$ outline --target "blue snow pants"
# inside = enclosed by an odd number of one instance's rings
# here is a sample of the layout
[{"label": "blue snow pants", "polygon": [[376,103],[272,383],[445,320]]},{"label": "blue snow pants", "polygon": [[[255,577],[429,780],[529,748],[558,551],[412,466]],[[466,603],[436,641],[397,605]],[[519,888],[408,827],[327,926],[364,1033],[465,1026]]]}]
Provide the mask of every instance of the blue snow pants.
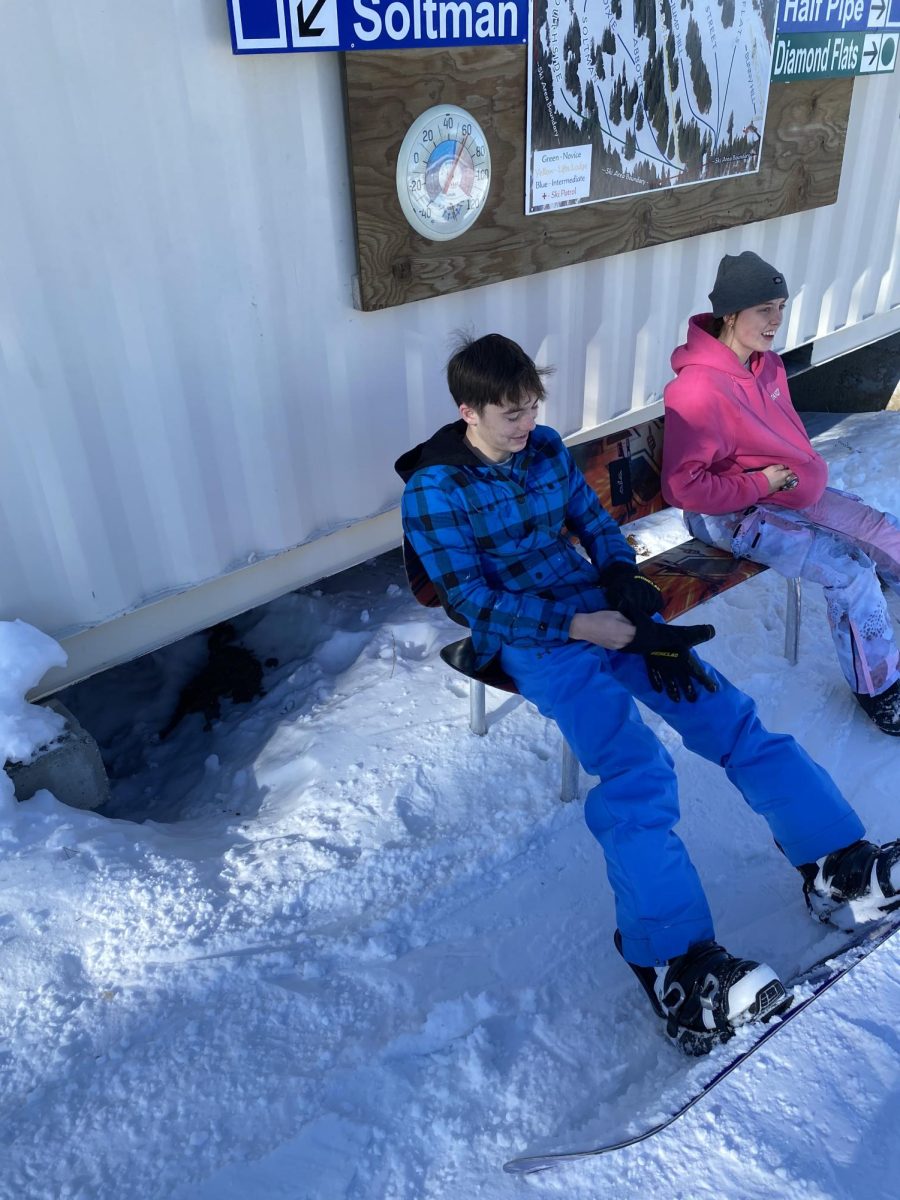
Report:
[{"label": "blue snow pants", "polygon": [[639,715],[634,697],[670,723],[690,750],[720,765],[752,809],[767,821],[772,834],[793,866],[811,862],[864,836],[863,824],[828,774],[789,735],[769,733],[760,722],[753,700],[705,663],[720,688],[713,694],[700,687],[697,702],[675,701],[651,688],[643,656],[603,649],[582,640],[547,648],[504,646],[501,664],[527,699],[557,724],[586,772],[601,778],[586,797],[585,814],[588,826],[603,848],[626,960],[637,965],[658,965],[687,950],[694,941],[715,938],[711,915],[699,877],[675,828],[679,818],[677,784],[672,757]]}]

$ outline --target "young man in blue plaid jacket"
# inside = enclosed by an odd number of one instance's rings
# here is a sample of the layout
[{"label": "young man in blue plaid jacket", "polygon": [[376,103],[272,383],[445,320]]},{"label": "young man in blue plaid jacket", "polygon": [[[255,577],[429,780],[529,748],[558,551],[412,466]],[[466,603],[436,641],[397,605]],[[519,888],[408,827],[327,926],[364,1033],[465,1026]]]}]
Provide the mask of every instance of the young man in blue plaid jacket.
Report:
[{"label": "young man in blue plaid jacket", "polygon": [[[752,700],[697,657],[692,648],[715,635],[712,626],[667,626],[659,616],[661,593],[636,569],[634,552],[581,474],[556,431],[535,423],[545,392],[541,371],[517,344],[498,334],[464,340],[448,364],[447,378],[460,418],[400,458],[395,466],[406,484],[402,505],[403,531],[446,606],[469,625],[478,666],[497,661],[524,696],[557,723],[586,772],[601,779],[585,798],[586,823],[603,848],[617,912],[616,944],[640,980],[671,1038],[689,1053],[704,1053],[744,1022],[768,1018],[791,1002],[771,967],[732,956],[716,943],[711,915],[699,878],[675,829],[679,813],[672,758],[638,714],[635,697],[673,726],[691,750],[720,765],[752,809],[764,818],[787,859],[803,873],[806,899],[818,917],[839,921],[871,919],[900,902],[900,842],[880,847],[863,840],[864,826],[829,776],[789,736],[770,733],[760,723]],[[576,551],[565,531],[576,534],[585,554]]]}]

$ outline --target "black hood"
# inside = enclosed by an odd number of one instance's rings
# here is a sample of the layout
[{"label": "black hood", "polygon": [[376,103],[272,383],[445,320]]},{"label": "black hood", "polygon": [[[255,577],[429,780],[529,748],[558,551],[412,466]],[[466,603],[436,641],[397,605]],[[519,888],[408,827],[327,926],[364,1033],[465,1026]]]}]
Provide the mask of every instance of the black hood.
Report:
[{"label": "black hood", "polygon": [[465,439],[466,422],[460,419],[441,428],[427,440],[400,456],[395,464],[395,469],[405,484],[417,470],[434,465],[458,465],[479,466],[483,463],[472,451]]}]

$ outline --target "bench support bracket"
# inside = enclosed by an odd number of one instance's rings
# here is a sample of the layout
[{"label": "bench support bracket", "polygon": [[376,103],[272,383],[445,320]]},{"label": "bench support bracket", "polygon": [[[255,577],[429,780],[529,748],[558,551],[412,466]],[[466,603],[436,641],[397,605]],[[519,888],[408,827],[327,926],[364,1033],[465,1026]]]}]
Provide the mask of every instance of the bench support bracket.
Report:
[{"label": "bench support bracket", "polygon": [[567,741],[563,738],[560,799],[564,803],[569,802],[577,798],[579,771],[579,763]]},{"label": "bench support bracket", "polygon": [[787,578],[786,582],[787,590],[785,624],[785,645],[784,654],[791,665],[796,665],[799,657],[799,641],[801,614],[801,578]]},{"label": "bench support bracket", "polygon": [[473,733],[483,737],[487,732],[485,690],[485,683],[475,679],[470,679],[470,728]]}]

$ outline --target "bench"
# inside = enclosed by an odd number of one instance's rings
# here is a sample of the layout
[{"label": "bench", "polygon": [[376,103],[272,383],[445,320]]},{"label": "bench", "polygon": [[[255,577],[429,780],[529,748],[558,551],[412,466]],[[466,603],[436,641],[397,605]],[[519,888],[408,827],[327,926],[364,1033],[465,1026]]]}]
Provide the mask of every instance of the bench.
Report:
[{"label": "bench", "polygon": [[[570,447],[571,454],[606,511],[622,526],[669,507],[660,492],[664,418],[658,418]],[[640,571],[659,587],[665,600],[662,616],[669,621],[690,611],[697,606],[768,569],[764,566],[731,555],[695,539],[688,539],[677,546],[639,562]],[[495,662],[477,671],[470,636],[442,648],[441,657],[453,669],[470,678],[470,729],[481,736],[487,732],[485,712],[485,684],[518,695],[516,685]],[[443,607],[457,624],[466,624],[444,604],[411,545],[404,539],[404,563],[410,588],[417,601],[428,607]],[[788,579],[784,655],[793,666],[798,660],[801,596],[799,579]],[[561,800],[569,801],[576,796],[579,765],[567,743],[563,742]]]}]

